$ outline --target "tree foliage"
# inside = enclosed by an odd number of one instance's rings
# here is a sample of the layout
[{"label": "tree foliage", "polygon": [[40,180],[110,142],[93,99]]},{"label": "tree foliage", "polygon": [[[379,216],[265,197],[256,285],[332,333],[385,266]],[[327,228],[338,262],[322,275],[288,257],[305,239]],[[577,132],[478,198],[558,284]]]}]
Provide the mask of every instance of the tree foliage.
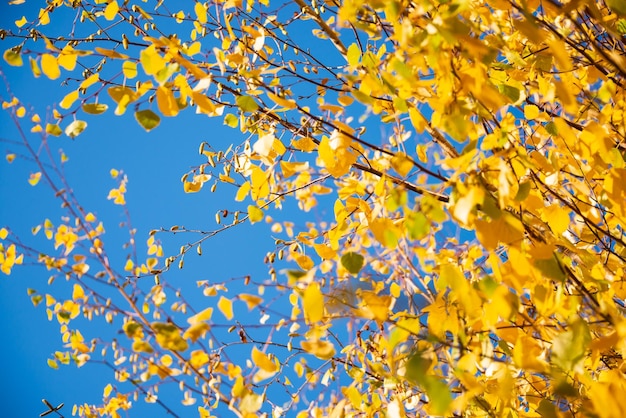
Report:
[{"label": "tree foliage", "polygon": [[[68,1],[50,0],[39,11],[2,30],[5,62],[39,77],[67,81],[67,93],[48,120],[26,110],[26,99],[5,97],[3,105],[22,129],[22,155],[38,168],[29,183],[42,182],[64,204],[65,218],[35,226],[51,243],[44,251],[2,228],[1,267],[5,275],[25,261],[39,263],[74,285],[72,294],[55,294],[56,288],[29,290],[34,304],[45,303],[49,319],[59,322],[64,346],[48,363],[83,363],[100,359],[115,369],[115,383],[105,388],[102,405],[77,405],[79,416],[117,416],[137,398],[159,403],[173,415],[175,408],[158,399],[160,384],[178,381],[183,402],[205,418],[227,407],[240,416],[299,414],[303,416],[438,415],[477,416],[623,416],[625,316],[625,157],[626,9],[619,0],[345,0],[276,2],[268,0],[214,0],[210,2]],[[223,121],[241,139],[228,146],[199,140],[200,161],[181,181],[186,193],[208,193],[224,186],[236,189],[234,205],[217,214],[218,229],[157,228],[146,236],[130,234],[129,258],[119,270],[108,256],[103,224],[80,204],[62,175],[63,156],[46,158],[39,150],[55,148],[48,138],[62,135],[79,141],[91,118],[134,118],[146,131],[157,130],[163,117],[176,117],[184,111]],[[219,239],[220,232],[238,225],[268,221],[277,240],[265,257],[269,275],[197,284],[212,305],[203,309],[191,306],[167,275],[209,239]],[[75,319],[80,316],[110,324],[126,334],[118,340],[85,341]],[[192,236],[177,254],[163,254],[162,243],[175,233]],[[127,177],[115,170],[117,184],[107,197],[124,209]],[[302,215],[318,207],[327,209],[317,221]],[[54,21],[71,16],[77,22],[70,30]],[[214,326],[224,318],[233,325],[226,333]],[[135,243],[147,240],[145,257]]]}]

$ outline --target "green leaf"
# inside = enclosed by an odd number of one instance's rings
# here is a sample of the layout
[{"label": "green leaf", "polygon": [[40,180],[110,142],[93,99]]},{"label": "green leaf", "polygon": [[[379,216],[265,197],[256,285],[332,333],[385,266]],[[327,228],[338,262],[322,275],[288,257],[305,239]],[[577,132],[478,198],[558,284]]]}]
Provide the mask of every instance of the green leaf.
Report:
[{"label": "green leaf", "polygon": [[519,202],[523,201],[528,197],[531,187],[531,185],[529,181],[527,181],[520,184],[519,187],[518,191],[515,197],[515,201]]},{"label": "green leaf", "polygon": [[452,396],[446,383],[439,379],[433,376],[427,376],[426,380],[423,386],[429,398],[432,412],[437,415],[445,415],[449,408],[452,402]]},{"label": "green leaf", "polygon": [[160,123],[160,117],[155,113],[148,109],[143,110],[135,112],[135,118],[140,125],[148,132],[157,127]]},{"label": "green leaf", "polygon": [[49,122],[46,126],[46,133],[47,133],[54,136],[60,136],[63,132],[60,126],[55,124],[50,124]]},{"label": "green leaf", "polygon": [[569,325],[568,330],[556,336],[553,342],[552,349],[552,362],[564,371],[573,371],[579,373],[584,373],[583,364],[588,347],[591,340],[591,336],[587,325],[584,320],[578,320]]},{"label": "green leaf", "polygon": [[421,212],[411,213],[408,217],[405,223],[410,239],[419,240],[423,238],[427,235],[430,230],[430,223],[426,216]]},{"label": "green leaf", "polygon": [[449,408],[452,401],[452,397],[448,388],[447,384],[437,377],[432,375],[428,375],[427,372],[431,365],[432,361],[427,359],[422,356],[422,352],[415,352],[407,362],[405,377],[423,387],[429,399],[429,406],[432,412],[438,415],[445,415]]},{"label": "green leaf", "polygon": [[541,417],[548,418],[557,418],[558,416],[557,412],[556,407],[553,403],[546,399],[542,399],[544,400],[541,400],[537,409],[535,411],[541,415]]},{"label": "green leaf", "polygon": [[617,30],[620,34],[625,35],[626,33],[626,19],[621,19],[617,22],[616,26]]},{"label": "green leaf", "polygon": [[89,104],[84,104],[83,103],[82,108],[84,112],[89,114],[98,115],[103,113],[108,109],[108,105],[104,104],[94,103],[87,103]]},{"label": "green leaf", "polygon": [[65,128],[65,134],[71,138],[73,139],[74,138],[79,135],[86,129],[87,125],[86,121],[76,120],[71,123]]},{"label": "green leaf", "polygon": [[625,4],[623,0],[606,0],[606,3],[611,9],[614,12],[620,17],[626,17],[626,2]]},{"label": "green leaf", "polygon": [[548,278],[561,282],[565,279],[565,275],[558,262],[555,257],[552,257],[548,259],[538,259],[534,260],[533,265]]},{"label": "green leaf", "polygon": [[286,270],[285,273],[290,281],[296,281],[301,278],[305,276],[307,273],[306,271],[298,270]]},{"label": "green leaf", "polygon": [[238,126],[238,122],[239,120],[237,116],[233,114],[226,114],[224,118],[224,124],[232,128],[236,128]]},{"label": "green leaf", "polygon": [[258,105],[252,97],[244,95],[236,97],[236,103],[237,105],[242,111],[247,112],[252,112],[256,111],[259,107]]},{"label": "green leaf", "polygon": [[557,125],[552,122],[548,122],[544,127],[549,134],[553,136],[556,136],[558,133],[557,127],[555,126]]},{"label": "green leaf", "polygon": [[364,258],[360,254],[352,252],[348,252],[341,257],[341,263],[350,273],[355,275],[359,273],[359,272],[363,266],[364,262]]},{"label": "green leaf", "polygon": [[505,84],[500,84],[498,87],[499,91],[507,97],[510,98],[513,103],[517,102],[519,100],[520,96],[520,91],[516,88],[512,86]]}]

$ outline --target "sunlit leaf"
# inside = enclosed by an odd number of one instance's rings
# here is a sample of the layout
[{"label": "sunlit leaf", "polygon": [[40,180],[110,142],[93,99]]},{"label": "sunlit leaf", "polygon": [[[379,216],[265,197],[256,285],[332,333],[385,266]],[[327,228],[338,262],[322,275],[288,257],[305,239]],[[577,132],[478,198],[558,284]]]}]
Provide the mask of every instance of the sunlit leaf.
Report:
[{"label": "sunlit leaf", "polygon": [[59,78],[61,74],[59,66],[56,57],[46,53],[41,55],[41,67],[42,71],[49,79],[53,80]]},{"label": "sunlit leaf", "polygon": [[317,283],[311,283],[306,289],[302,297],[303,301],[303,306],[305,317],[308,323],[315,323],[321,321],[324,316],[324,298],[319,286]]},{"label": "sunlit leaf", "polygon": [[248,209],[248,213],[249,219],[251,223],[255,223],[260,221],[263,219],[264,215],[263,211],[257,207],[249,204]]},{"label": "sunlit leaf", "polygon": [[106,20],[113,20],[115,16],[118,12],[119,11],[119,7],[116,0],[113,0],[105,7],[104,12],[104,16]]},{"label": "sunlit leaf", "polygon": [[65,129],[64,131],[66,135],[73,139],[74,138],[79,135],[86,129],[87,125],[88,124],[84,121],[79,120],[75,120],[69,124]]},{"label": "sunlit leaf", "polygon": [[252,352],[252,360],[256,366],[265,371],[271,373],[275,373],[278,369],[277,365],[265,354],[259,350],[255,347],[253,347]]},{"label": "sunlit leaf", "polygon": [[226,297],[222,296],[219,300],[217,306],[221,313],[227,318],[225,319],[231,320],[233,317],[232,301]]},{"label": "sunlit leaf", "polygon": [[302,341],[301,346],[305,351],[323,360],[327,360],[332,358],[336,352],[333,344],[328,341],[316,340],[312,341]]},{"label": "sunlit leaf", "polygon": [[60,103],[59,106],[64,109],[69,109],[76,100],[78,99],[79,95],[79,91],[76,90],[71,92],[66,95]]},{"label": "sunlit leaf", "polygon": [[54,136],[60,136],[63,132],[63,131],[59,125],[55,124],[46,124],[46,128],[45,129],[46,133],[47,133]]}]

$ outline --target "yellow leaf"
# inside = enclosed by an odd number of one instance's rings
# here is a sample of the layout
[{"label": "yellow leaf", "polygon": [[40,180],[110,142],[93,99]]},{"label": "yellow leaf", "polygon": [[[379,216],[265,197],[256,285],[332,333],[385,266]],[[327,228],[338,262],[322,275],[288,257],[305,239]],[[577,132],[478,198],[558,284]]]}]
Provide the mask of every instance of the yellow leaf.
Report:
[{"label": "yellow leaf", "polygon": [[16,155],[14,154],[7,154],[5,158],[8,163],[12,163],[15,159]]},{"label": "yellow leaf", "polygon": [[1,228],[0,231],[0,240],[5,240],[8,235],[8,230],[5,228]]},{"label": "yellow leaf", "polygon": [[199,191],[202,187],[203,183],[201,182],[189,182],[185,181],[184,184],[184,192],[187,193],[194,193]]},{"label": "yellow leaf", "polygon": [[364,316],[375,320],[380,323],[384,322],[388,319],[391,312],[390,308],[392,300],[389,295],[378,295],[371,291],[363,291],[360,295],[362,299],[361,304],[361,312]]},{"label": "yellow leaf", "polygon": [[232,301],[226,297],[222,296],[218,302],[217,306],[220,311],[226,318],[226,319],[231,320],[233,317]]},{"label": "yellow leaf", "polygon": [[206,408],[202,407],[199,406],[198,409],[199,417],[202,418],[212,418],[211,414],[209,412]]},{"label": "yellow leaf", "polygon": [[296,102],[293,100],[288,100],[270,92],[269,93],[268,91],[267,96],[278,105],[285,109],[290,110],[296,108],[297,106]]},{"label": "yellow leaf", "polygon": [[261,303],[264,301],[261,297],[255,295],[245,294],[239,294],[238,296],[240,300],[244,301],[247,305],[248,309],[251,310],[253,309]]},{"label": "yellow leaf", "polygon": [[86,129],[87,125],[88,124],[84,121],[79,120],[75,120],[67,126],[64,131],[66,135],[73,139],[74,138],[79,135]]},{"label": "yellow leaf", "polygon": [[209,357],[207,353],[202,350],[194,350],[191,354],[189,361],[192,367],[196,368],[197,369],[201,367],[209,362]]},{"label": "yellow leaf", "polygon": [[394,169],[400,176],[404,177],[410,172],[413,167],[413,163],[409,160],[405,154],[401,153],[396,153],[392,158],[391,164]]},{"label": "yellow leaf", "polygon": [[244,200],[251,188],[250,183],[249,181],[245,181],[239,188],[236,195],[235,200],[239,202]]},{"label": "yellow leaf", "polygon": [[60,103],[59,106],[64,109],[69,109],[74,102],[79,98],[79,91],[77,90],[73,91],[66,95]]},{"label": "yellow leaf", "polygon": [[568,228],[570,223],[570,212],[557,204],[554,204],[545,209],[542,215],[542,219],[547,222],[550,227],[555,234],[556,235],[560,235],[564,233]]},{"label": "yellow leaf", "polygon": [[373,220],[369,224],[370,229],[377,240],[386,247],[390,248],[394,248],[398,245],[399,233],[398,228],[394,224],[392,220],[387,218],[378,218]]},{"label": "yellow leaf", "polygon": [[315,150],[316,148],[316,144],[311,138],[307,137],[301,137],[303,138],[296,139],[292,139],[291,143],[293,147],[297,149],[298,150],[305,152],[311,152]]},{"label": "yellow leaf", "polygon": [[50,23],[49,12],[45,9],[41,8],[38,15],[39,19],[39,23],[43,26],[44,26]]},{"label": "yellow leaf", "polygon": [[31,186],[33,186],[37,185],[40,180],[41,176],[41,172],[36,172],[38,173],[32,173],[28,181]]},{"label": "yellow leaf", "polygon": [[62,67],[69,71],[73,71],[76,65],[77,59],[77,55],[72,47],[68,45],[68,46],[64,47],[57,59],[58,64]]},{"label": "yellow leaf", "polygon": [[351,143],[351,139],[347,136],[336,131],[334,131],[330,138],[326,136],[323,137],[318,147],[318,154],[327,170],[333,177],[338,178],[348,173],[353,163],[356,162],[356,155],[350,147]]},{"label": "yellow leaf", "polygon": [[294,162],[280,161],[280,166],[284,177],[287,178],[297,173],[305,171],[309,168],[309,162]]},{"label": "yellow leaf", "polygon": [[328,260],[328,259],[332,259],[336,257],[336,251],[332,249],[333,248],[328,245],[324,244],[314,244],[314,248],[317,254],[322,258]]},{"label": "yellow leaf", "polygon": [[276,138],[275,138],[273,142],[272,148],[278,155],[282,155],[286,152],[286,148],[280,139]]},{"label": "yellow leaf", "polygon": [[183,339],[191,339],[194,343],[200,338],[202,338],[207,331],[210,330],[210,326],[204,322],[200,322],[192,325],[183,333]]},{"label": "yellow leaf", "polygon": [[189,324],[193,325],[201,322],[210,320],[212,316],[213,310],[213,308],[209,307],[202,311],[188,318],[187,321]]},{"label": "yellow leaf", "polygon": [[72,300],[76,301],[79,299],[84,300],[88,299],[86,297],[83,289],[79,284],[75,283],[73,287]]},{"label": "yellow leaf", "polygon": [[335,349],[332,343],[327,341],[315,340],[313,341],[305,341],[301,342],[301,347],[307,352],[314,355],[319,358],[323,360],[327,360],[332,358],[335,354]]},{"label": "yellow leaf", "polygon": [[41,61],[41,65],[43,73],[50,79],[53,80],[59,78],[61,74],[59,66],[56,58],[50,54],[42,54]]},{"label": "yellow leaf", "polygon": [[411,107],[410,109],[409,107],[409,114],[410,120],[415,129],[418,133],[422,133],[427,125],[427,122],[423,116],[420,111],[415,108]]},{"label": "yellow leaf", "polygon": [[248,209],[248,214],[250,222],[253,224],[262,220],[264,214],[262,210],[255,206],[249,204]]},{"label": "yellow leaf", "polygon": [[134,340],[132,346],[132,350],[136,352],[152,353],[154,350],[152,346],[146,341],[142,340]]},{"label": "yellow leaf", "polygon": [[300,253],[297,253],[292,255],[293,258],[301,269],[305,270],[309,270],[313,268],[314,264],[311,258],[305,255]]},{"label": "yellow leaf", "polygon": [[32,72],[34,77],[37,78],[41,75],[41,70],[40,70],[37,62],[34,58],[30,57],[29,56],[29,61],[31,69]]},{"label": "yellow leaf", "polygon": [[86,89],[98,81],[99,81],[99,73],[95,73],[91,75],[86,79],[81,82],[80,87],[82,89]]},{"label": "yellow leaf", "polygon": [[3,55],[4,60],[5,60],[9,65],[18,67],[23,65],[23,61],[21,56],[20,51],[13,48],[10,48],[5,51]]},{"label": "yellow leaf", "polygon": [[207,12],[203,4],[199,2],[196,2],[194,6],[194,11],[197,17],[198,22],[202,24],[208,23],[207,22]]},{"label": "yellow leaf", "polygon": [[271,373],[275,373],[278,369],[278,366],[265,354],[259,350],[253,345],[252,352],[252,360],[255,365],[264,371]]},{"label": "yellow leaf", "polygon": [[22,16],[22,18],[18,20],[15,21],[15,25],[19,28],[20,28],[26,24],[27,22],[27,20],[25,16]]},{"label": "yellow leaf", "polygon": [[140,61],[144,70],[147,75],[155,75],[165,67],[166,62],[159,54],[156,49],[154,45],[150,45],[149,47],[140,52]]},{"label": "yellow leaf", "polygon": [[110,58],[119,59],[128,59],[129,57],[114,50],[105,49],[100,47],[95,47],[94,50],[98,53],[102,55]]},{"label": "yellow leaf", "polygon": [[103,397],[106,398],[109,396],[112,390],[113,389],[111,384],[107,384],[104,389],[103,392]]},{"label": "yellow leaf", "polygon": [[[179,328],[173,324],[167,323],[154,322],[151,325],[154,330],[157,343],[164,349],[178,351],[186,351],[189,345],[181,336]],[[171,356],[169,359],[171,365]]]},{"label": "yellow leaf", "polygon": [[104,16],[106,20],[110,21],[114,19],[119,10],[118,2],[114,0],[108,4],[104,11]]},{"label": "yellow leaf", "polygon": [[393,283],[392,283],[390,287],[390,291],[391,295],[395,298],[398,298],[400,295],[401,291],[401,287],[395,282]]},{"label": "yellow leaf", "polygon": [[164,116],[175,116],[179,113],[179,108],[175,98],[172,92],[169,88],[163,86],[159,86],[156,93],[157,103],[159,109]]},{"label": "yellow leaf", "polygon": [[319,284],[314,282],[310,284],[304,292],[302,297],[303,299],[303,306],[305,319],[308,324],[319,322],[324,318],[324,298],[319,286]]},{"label": "yellow leaf", "polygon": [[131,79],[137,76],[137,65],[135,62],[129,61],[125,61],[122,66],[123,73],[126,78]]},{"label": "yellow leaf", "polygon": [[134,266],[134,264],[132,260],[130,259],[128,259],[125,264],[124,269],[126,271],[132,271]]},{"label": "yellow leaf", "polygon": [[182,23],[185,17],[185,15],[184,11],[180,10],[180,11],[174,14],[173,17],[175,17],[176,21],[176,23]]},{"label": "yellow leaf", "polygon": [[539,116],[539,108],[535,105],[526,105],[524,108],[524,115],[527,120],[533,120]]}]

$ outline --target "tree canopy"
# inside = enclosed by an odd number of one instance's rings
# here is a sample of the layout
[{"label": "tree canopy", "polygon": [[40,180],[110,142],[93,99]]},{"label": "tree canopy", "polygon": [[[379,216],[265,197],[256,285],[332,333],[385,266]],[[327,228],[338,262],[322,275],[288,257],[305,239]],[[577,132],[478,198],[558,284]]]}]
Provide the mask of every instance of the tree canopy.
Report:
[{"label": "tree canopy", "polygon": [[[624,416],[626,327],[625,304],[626,95],[626,8],[621,0],[293,0],[214,0],[207,2],[76,0],[49,0],[37,11],[0,30],[6,65],[21,67],[25,77],[40,77],[65,83],[66,94],[45,117],[27,105],[29,98],[3,94],[3,105],[22,134],[5,159],[33,167],[29,182],[62,202],[64,216],[33,227],[50,242],[37,248],[6,225],[0,231],[0,268],[7,276],[21,264],[34,263],[49,269],[49,286],[28,290],[34,305],[44,304],[49,320],[59,322],[61,337],[50,367],[101,361],[116,370],[100,404],[74,406],[79,417],[120,416],[136,402],[157,402],[170,415],[211,417],[229,410],[239,416],[389,416],[426,415],[463,416]],[[200,157],[189,155],[190,168],[179,185],[188,193],[207,193],[230,187],[234,197],[203,231],[155,224],[153,231],[134,231],[130,225],[126,259],[111,260],[104,227],[92,208],[84,207],[63,174],[67,156],[55,151],[63,141],[79,140],[93,118],[126,118],[133,118],[144,130],[156,133],[163,118],[181,118],[184,113],[197,114],[192,120],[206,127],[206,117],[233,128],[231,144],[197,135]],[[169,273],[202,254],[202,244],[245,224],[269,223],[274,241],[265,258],[267,274],[197,282],[196,292],[206,296],[204,306],[194,306]],[[116,183],[107,197],[124,212],[131,195],[124,172],[111,170]],[[80,317],[123,334],[117,338],[84,339]],[[165,253],[162,246],[176,234],[188,240],[176,253]],[[164,401],[160,393],[179,390],[184,409]],[[57,284],[65,280],[73,285],[70,293]]]}]

